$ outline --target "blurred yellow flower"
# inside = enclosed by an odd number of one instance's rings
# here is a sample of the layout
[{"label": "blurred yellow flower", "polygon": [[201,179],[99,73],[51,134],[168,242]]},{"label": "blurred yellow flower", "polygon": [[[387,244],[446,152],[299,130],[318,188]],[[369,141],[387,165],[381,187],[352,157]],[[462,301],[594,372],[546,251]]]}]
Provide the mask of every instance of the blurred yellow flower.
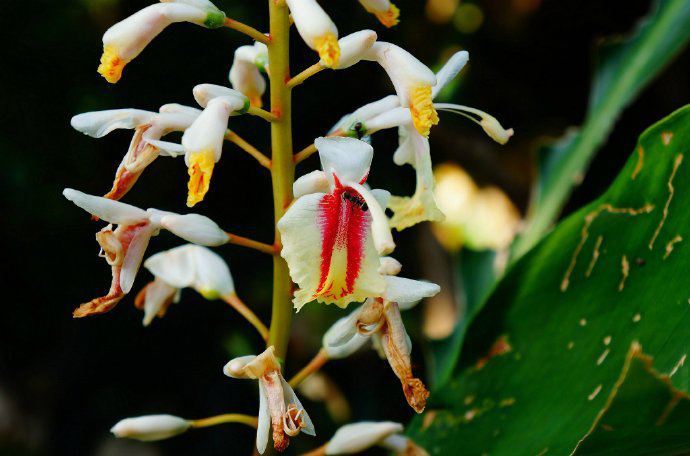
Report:
[{"label": "blurred yellow flower", "polygon": [[432,224],[432,231],[444,248],[450,251],[456,251],[465,246],[474,250],[492,249],[501,250],[508,246],[517,232],[521,220],[519,212],[504,192],[495,187],[479,188],[470,176],[461,168],[454,164],[447,163],[436,167],[434,173],[436,182],[435,195],[438,206],[446,216],[444,221]]}]

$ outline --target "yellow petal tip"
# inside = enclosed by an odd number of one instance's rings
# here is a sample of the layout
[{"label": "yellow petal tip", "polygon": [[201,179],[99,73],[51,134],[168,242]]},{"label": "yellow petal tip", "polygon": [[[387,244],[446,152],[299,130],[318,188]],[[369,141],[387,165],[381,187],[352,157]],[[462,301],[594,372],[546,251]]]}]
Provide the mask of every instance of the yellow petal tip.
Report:
[{"label": "yellow petal tip", "polygon": [[213,152],[204,150],[206,151],[197,152],[190,155],[188,172],[189,174],[188,189],[187,206],[192,207],[203,200],[206,193],[208,192],[215,162]]},{"label": "yellow petal tip", "polygon": [[373,12],[377,18],[385,27],[390,28],[398,24],[400,12],[398,7],[391,3],[389,9],[383,12]]},{"label": "yellow petal tip", "polygon": [[115,47],[108,45],[105,46],[100,60],[100,64],[97,71],[110,83],[116,83],[120,80],[124,68],[127,63],[118,53]]}]

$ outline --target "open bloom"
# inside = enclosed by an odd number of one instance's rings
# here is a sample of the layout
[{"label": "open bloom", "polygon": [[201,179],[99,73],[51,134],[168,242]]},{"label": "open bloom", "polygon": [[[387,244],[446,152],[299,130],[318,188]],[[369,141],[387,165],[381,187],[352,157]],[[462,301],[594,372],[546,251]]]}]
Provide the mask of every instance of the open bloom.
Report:
[{"label": "open bloom", "polygon": [[315,143],[319,153],[323,171],[315,171],[299,178],[293,187],[296,200],[277,224],[284,245],[281,254],[287,261],[293,281],[299,285],[300,290],[296,291],[293,303],[298,310],[305,304],[313,300],[328,304],[335,304],[343,308],[352,302],[360,301],[383,292],[385,283],[379,271],[379,253],[384,254],[393,250],[394,245],[384,210],[389,193],[382,190],[370,190],[364,186],[367,179],[373,154],[373,148],[364,142],[351,138],[316,138]]},{"label": "open bloom", "polygon": [[[332,133],[359,137],[372,134],[380,130],[397,127],[399,135],[399,146],[394,155],[394,162],[398,165],[410,164],[416,170],[416,183],[415,192],[412,197],[391,197],[389,207],[394,214],[390,222],[392,227],[401,230],[424,221],[443,221],[444,215],[436,203],[434,192],[434,182],[429,140],[416,129],[413,109],[401,106],[399,96],[389,96],[364,106],[344,117],[332,128]],[[461,114],[479,124],[490,137],[501,144],[505,144],[513,133],[512,129],[505,130],[494,117],[476,109],[454,104],[433,104],[438,110],[448,111]],[[430,95],[432,99],[459,73],[468,61],[469,56],[466,51],[460,51],[452,56],[436,75],[436,84],[431,88]]]},{"label": "open bloom", "polygon": [[209,28],[217,28],[222,26],[225,18],[224,13],[207,0],[160,0],[163,2],[146,7],[111,27],[106,31],[103,37],[103,53],[98,71],[109,83],[116,83],[120,79],[125,65],[139,55],[149,43],[169,25],[176,22],[189,22]]},{"label": "open bloom", "polygon": [[340,48],[338,42],[338,31],[336,26],[327,14],[315,0],[285,0],[288,6],[297,29],[304,42],[312,49],[318,52],[322,62],[325,66],[335,68],[338,64],[340,56]]},{"label": "open bloom", "polygon": [[345,425],[338,429],[331,439],[325,446],[324,451],[326,455],[357,454],[370,449],[375,446],[379,446],[391,451],[397,456],[426,456],[427,452],[416,444],[410,439],[402,434],[404,429],[400,423],[392,422],[373,422],[365,421]]},{"label": "open bloom", "polygon": [[161,414],[163,415],[149,415],[124,419],[115,424],[110,430],[117,438],[129,438],[147,442],[166,439],[183,433],[191,427],[191,423],[187,420],[175,416]]},{"label": "open bloom", "polygon": [[161,140],[168,133],[186,130],[201,112],[194,108],[172,104],[162,106],[159,113],[135,109],[118,109],[83,113],[75,116],[71,120],[72,127],[90,137],[101,138],[116,129],[133,129],[134,133],[129,148],[117,170],[111,190],[103,197],[115,200],[121,199],[134,185],[145,169],[149,165],[160,155],[175,155],[175,145]]},{"label": "open bloom", "polygon": [[[432,283],[397,277],[393,275],[385,275],[386,284],[385,291],[376,297],[367,299],[365,303],[348,316],[337,321],[324,336],[324,346],[330,357],[344,357],[354,352],[366,342],[367,338],[372,337],[379,346],[394,372],[401,382],[404,394],[409,404],[418,414],[424,410],[428,393],[421,380],[413,376],[410,357],[411,351],[411,342],[403,324],[400,311],[412,308],[422,299],[436,295],[440,290],[439,286]],[[381,263],[381,271],[396,275],[400,267],[394,267],[396,262],[387,260]]]},{"label": "open bloom", "polygon": [[180,291],[184,288],[192,288],[209,300],[218,298],[231,299],[235,293],[234,282],[227,263],[217,254],[205,247],[193,244],[186,244],[151,256],[144,262],[144,266],[155,276],[155,280],[146,285],[137,296],[136,303],[137,307],[143,309],[145,314],[143,321],[144,326],[148,326],[156,316],[162,317],[171,303],[179,300]]},{"label": "open bloom", "polygon": [[[266,82],[264,78],[261,74],[259,65],[264,66],[266,60],[261,57],[262,51],[266,46],[262,43],[257,43],[263,47],[248,45],[242,46],[236,49],[232,65],[229,74],[229,79],[233,88],[242,93],[249,98],[251,105],[259,108],[262,107],[262,97],[266,89]],[[256,63],[258,61],[264,63]]]},{"label": "open bloom", "polygon": [[196,100],[204,109],[185,132],[182,138],[182,145],[185,151],[185,162],[188,167],[189,176],[187,206],[192,207],[203,199],[209,188],[214,166],[221,158],[223,144],[228,122],[230,116],[244,113],[249,107],[249,99],[238,91],[224,87],[210,84],[202,84],[195,87],[193,92]]},{"label": "open bloom", "polygon": [[[96,234],[96,238],[101,248],[101,254],[112,268],[112,279],[109,292],[104,296],[96,298],[82,305],[74,311],[73,317],[82,317],[106,312],[112,309],[131,289],[151,237],[156,236],[163,228],[188,241],[199,244],[213,246],[224,244],[227,240],[227,234],[219,228],[217,224],[206,217],[196,214],[183,215],[151,209],[145,210],[123,203],[105,198],[90,195],[71,189],[64,189],[63,196],[94,216],[111,223]],[[113,224],[117,224],[117,228],[113,229]]]},{"label": "open bloom", "polygon": [[389,28],[398,24],[400,11],[393,3],[388,0],[359,0],[360,4],[370,13],[375,15],[380,22],[385,26]]},{"label": "open bloom", "polygon": [[283,452],[289,444],[289,438],[297,436],[301,432],[314,437],[315,433],[312,421],[292,389],[282,376],[281,368],[274,354],[274,347],[270,346],[264,352],[257,356],[250,355],[233,359],[226,364],[223,370],[226,375],[233,378],[258,380],[260,398],[256,444],[258,452],[262,455],[267,447],[269,432],[272,428],[272,434],[275,450]]}]

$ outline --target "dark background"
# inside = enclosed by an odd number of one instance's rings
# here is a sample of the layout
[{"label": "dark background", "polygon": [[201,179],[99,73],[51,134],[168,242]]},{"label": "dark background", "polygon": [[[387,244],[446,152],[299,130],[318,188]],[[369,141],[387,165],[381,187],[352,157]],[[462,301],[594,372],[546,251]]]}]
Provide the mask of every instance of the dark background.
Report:
[{"label": "dark background", "polygon": [[[98,256],[94,234],[100,227],[60,195],[65,186],[100,195],[109,189],[116,167],[127,147],[132,133],[119,131],[97,141],[70,129],[70,116],[89,110],[130,107],[154,110],[167,101],[194,104],[190,88],[201,82],[225,84],[234,47],[249,42],[241,34],[225,29],[210,31],[184,23],[171,26],[128,66],[120,83],[110,86],[95,72],[101,52],[101,36],[107,27],[151,2],[116,0],[0,0],[0,126],[3,313],[0,318],[0,454],[101,455],[209,455],[250,454],[254,435],[250,429],[234,424],[194,432],[155,445],[114,440],[107,430],[122,417],[165,412],[193,419],[228,412],[257,413],[256,385],[226,378],[220,369],[230,357],[253,352],[261,345],[251,328],[221,302],[206,302],[189,289],[165,318],[144,329],[130,294],[111,314],[76,321],[71,318],[73,307],[106,291],[111,270]],[[452,100],[486,110],[517,131],[511,144],[501,148],[465,119],[445,114],[431,136],[434,162],[453,160],[465,166],[480,182],[498,184],[524,209],[532,172],[530,153],[540,137],[560,135],[567,126],[580,124],[586,109],[595,43],[603,36],[625,32],[650,8],[647,0],[477,0],[485,21],[475,33],[461,33],[451,24],[433,24],[424,14],[425,1],[401,0],[402,24],[387,32],[353,0],[322,1],[343,35],[362,28],[375,28],[380,38],[401,44],[431,66],[456,45],[470,50],[471,61]],[[690,100],[690,53],[685,52],[626,110],[567,209],[571,210],[592,199],[610,184],[643,129]],[[219,221],[226,230],[268,241],[272,235],[270,182],[267,173],[240,151],[228,146],[215,174],[211,190],[199,211]],[[343,72],[323,72],[295,91],[295,147],[299,149],[324,132],[345,113],[392,91],[383,71],[373,64],[362,64]],[[327,366],[324,371],[340,385],[351,406],[353,419],[387,419],[406,422],[411,416],[394,375],[371,349]],[[131,204],[185,212],[186,170],[179,160],[157,159],[126,199]],[[270,259],[234,246],[217,249],[230,261],[239,293],[267,322],[270,309]],[[296,317],[286,370],[294,374],[318,349],[322,332],[342,312],[312,304]],[[377,152],[370,182],[399,194],[412,193],[413,171],[391,165],[396,133],[388,131],[373,139]],[[396,256],[405,263],[405,276],[418,277],[429,252],[418,249],[419,228],[400,234]],[[264,29],[267,24],[265,1],[222,0],[215,3],[233,17]],[[231,127],[268,153],[268,127],[256,118],[232,118]],[[304,400],[323,442],[336,428],[321,405]],[[424,342],[419,336],[416,311],[407,316],[415,347],[416,371],[424,375]],[[293,72],[314,63],[314,56],[298,39],[293,40]],[[165,232],[151,243],[149,254],[178,245],[180,241]],[[313,448],[308,437],[295,439],[290,451]],[[315,169],[318,160],[311,158],[297,172]],[[149,279],[144,271],[135,283],[135,292]]]}]

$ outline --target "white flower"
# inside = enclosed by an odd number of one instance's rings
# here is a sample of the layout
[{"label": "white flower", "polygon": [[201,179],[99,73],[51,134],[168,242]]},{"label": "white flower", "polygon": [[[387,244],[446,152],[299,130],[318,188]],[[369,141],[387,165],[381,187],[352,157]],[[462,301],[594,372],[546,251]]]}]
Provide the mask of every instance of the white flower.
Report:
[{"label": "white flower", "polygon": [[147,327],[155,317],[164,315],[169,305],[173,302],[177,302],[181,289],[191,287],[207,299],[230,298],[235,292],[234,282],[229,268],[226,262],[217,254],[205,247],[193,244],[186,244],[151,256],[144,262],[144,266],[155,276],[155,280],[147,285],[138,295],[136,303],[138,308],[142,308],[145,312],[143,323]]},{"label": "white flower", "polygon": [[263,105],[261,96],[265,93],[266,87],[266,82],[259,69],[257,62],[260,52],[260,48],[255,45],[245,45],[236,49],[232,65],[229,74],[229,79],[233,88],[248,97],[252,106],[259,108]]},{"label": "white flower", "polygon": [[318,52],[322,62],[325,66],[333,68],[337,67],[340,56],[340,50],[338,42],[338,31],[336,26],[327,14],[315,0],[285,0],[288,6],[297,29],[304,42],[312,49]]},{"label": "white flower", "polygon": [[298,310],[305,304],[313,300],[346,308],[349,303],[380,295],[385,285],[382,275],[378,272],[379,263],[378,256],[393,251],[394,245],[383,208],[389,194],[381,190],[370,190],[364,187],[373,154],[372,146],[352,138],[317,138],[315,143],[320,155],[323,172],[311,173],[295,182],[294,187],[299,197],[277,224],[284,245],[281,254],[287,261],[293,281],[300,286],[293,301]]},{"label": "white flower", "polygon": [[185,151],[185,162],[188,167],[189,176],[187,206],[192,207],[203,199],[209,188],[214,166],[221,158],[223,144],[230,116],[244,113],[249,107],[249,99],[238,91],[224,87],[210,84],[202,84],[194,87],[194,96],[197,101],[204,109],[185,132],[182,138],[182,145]]},{"label": "white flower", "polygon": [[[163,228],[190,242],[211,246],[224,244],[227,240],[227,234],[208,218],[195,214],[183,215],[151,209],[146,211],[130,205],[105,198],[90,195],[71,189],[64,189],[63,195],[78,206],[95,216],[110,223],[95,236],[102,249],[101,254],[112,267],[112,282],[108,294],[81,305],[74,313],[75,318],[109,311],[130,291],[151,237],[156,236]],[[112,223],[118,225],[113,231]]]},{"label": "white flower", "polygon": [[[377,40],[377,33],[371,30],[362,30],[348,35],[338,40],[338,44],[340,49],[340,57],[337,64],[332,66],[333,69],[345,69],[350,67],[362,60],[367,52]],[[329,65],[323,60],[320,61],[321,65],[328,67]]]},{"label": "white flower", "polygon": [[117,170],[112,188],[104,197],[115,200],[119,200],[132,188],[147,166],[151,164],[159,155],[174,156],[183,151],[173,143],[160,140],[168,133],[187,130],[201,111],[194,108],[177,105],[164,105],[158,113],[135,109],[120,109],[90,112],[77,115],[70,120],[73,128],[91,137],[100,138],[117,129],[133,129],[134,133],[129,148]]},{"label": "white flower", "polygon": [[257,356],[245,356],[231,360],[225,366],[223,370],[226,375],[233,378],[258,380],[260,399],[256,442],[258,453],[263,454],[267,446],[269,433],[272,429],[274,448],[278,451],[283,451],[289,445],[289,437],[295,437],[301,432],[314,436],[315,432],[312,421],[292,389],[282,376],[280,365],[274,355],[274,347],[270,346],[261,354]]},{"label": "white flower", "polygon": [[[436,284],[387,275],[385,291],[376,297],[367,299],[364,304],[349,315],[337,321],[324,335],[323,345],[330,358],[338,359],[348,356],[364,345],[368,338],[373,337],[380,346],[391,367],[401,382],[405,396],[410,406],[419,413],[424,409],[428,393],[422,382],[413,376],[410,357],[411,351],[411,343],[403,324],[399,311],[413,308],[421,299],[434,296],[441,290]],[[381,269],[396,273],[400,270],[391,259],[385,259],[381,265]]]},{"label": "white flower", "polygon": [[118,438],[129,438],[147,442],[166,439],[183,433],[189,429],[191,425],[189,421],[175,416],[161,414],[163,415],[150,415],[123,419],[116,424],[111,428],[111,432]]},{"label": "white flower", "polygon": [[325,455],[355,454],[363,452],[375,446],[380,446],[394,452],[395,455],[406,456],[421,456],[427,454],[424,450],[416,445],[408,438],[402,435],[404,428],[400,423],[387,421],[383,422],[376,422],[364,421],[343,426],[337,430],[333,437],[325,446]]},{"label": "white flower", "polygon": [[359,0],[360,4],[370,13],[374,14],[384,26],[389,28],[398,24],[399,20],[399,9],[392,3],[388,0]]},{"label": "white flower", "polygon": [[124,66],[140,54],[149,43],[169,25],[176,22],[189,22],[209,28],[216,28],[222,26],[226,15],[207,0],[160,0],[164,2],[148,6],[109,28],[103,36],[103,53],[98,71],[108,82],[115,83],[120,79]]}]

